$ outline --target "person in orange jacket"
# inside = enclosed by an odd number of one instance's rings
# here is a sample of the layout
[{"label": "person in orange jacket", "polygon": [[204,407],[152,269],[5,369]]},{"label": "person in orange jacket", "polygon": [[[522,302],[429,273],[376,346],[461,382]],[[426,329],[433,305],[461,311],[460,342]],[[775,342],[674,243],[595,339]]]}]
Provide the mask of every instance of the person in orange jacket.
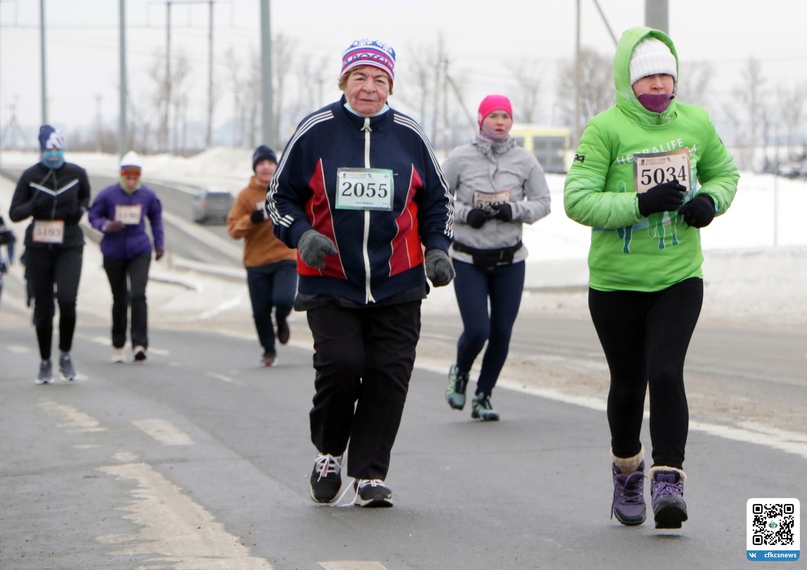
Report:
[{"label": "person in orange jacket", "polygon": [[[245,188],[240,191],[227,217],[228,233],[234,239],[245,239],[243,261],[247,271],[247,281],[253,312],[253,317],[263,353],[261,362],[265,366],[274,366],[277,361],[276,340],[281,344],[286,344],[291,336],[287,318],[292,310],[297,287],[296,250],[289,248],[274,235],[272,223],[268,219],[265,208],[266,190],[277,166],[277,157],[274,151],[265,145],[259,145],[253,153],[253,175]],[[273,324],[272,314],[273,308],[276,331]]]}]

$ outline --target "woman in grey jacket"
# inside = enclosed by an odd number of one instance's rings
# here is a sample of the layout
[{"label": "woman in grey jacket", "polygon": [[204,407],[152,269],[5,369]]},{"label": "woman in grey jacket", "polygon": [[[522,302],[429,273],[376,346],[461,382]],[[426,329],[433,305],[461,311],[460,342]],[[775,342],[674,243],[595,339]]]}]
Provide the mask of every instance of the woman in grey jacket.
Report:
[{"label": "woman in grey jacket", "polygon": [[500,418],[489,399],[507,356],[512,330],[519,308],[524,284],[527,250],[521,240],[523,223],[531,224],[550,213],[550,193],[542,167],[533,154],[517,145],[509,135],[513,120],[511,102],[503,95],[488,95],[480,104],[478,115],[479,130],[473,142],[455,149],[443,164],[444,173],[455,196],[455,239],[450,252],[456,273],[454,285],[464,329],[458,340],[456,361],[450,368],[446,399],[451,409],[464,409],[470,369],[487,341],[470,417],[484,421],[494,421]]}]

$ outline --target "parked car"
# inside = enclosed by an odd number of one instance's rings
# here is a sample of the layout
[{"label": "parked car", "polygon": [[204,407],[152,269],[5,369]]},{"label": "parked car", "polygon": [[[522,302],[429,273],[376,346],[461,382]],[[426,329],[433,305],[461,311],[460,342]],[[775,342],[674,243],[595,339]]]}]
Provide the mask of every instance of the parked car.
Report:
[{"label": "parked car", "polygon": [[201,224],[213,222],[226,223],[226,218],[234,202],[234,196],[228,189],[220,188],[207,188],[201,190],[194,199],[193,204],[193,221]]}]

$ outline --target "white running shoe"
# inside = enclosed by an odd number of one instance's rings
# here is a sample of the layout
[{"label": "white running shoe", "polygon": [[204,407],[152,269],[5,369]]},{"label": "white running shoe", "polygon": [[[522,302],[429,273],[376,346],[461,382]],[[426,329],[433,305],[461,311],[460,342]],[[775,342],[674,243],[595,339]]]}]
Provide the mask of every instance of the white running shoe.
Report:
[{"label": "white running shoe", "polygon": [[111,361],[114,363],[125,363],[125,353],[124,348],[117,348],[113,347]]}]

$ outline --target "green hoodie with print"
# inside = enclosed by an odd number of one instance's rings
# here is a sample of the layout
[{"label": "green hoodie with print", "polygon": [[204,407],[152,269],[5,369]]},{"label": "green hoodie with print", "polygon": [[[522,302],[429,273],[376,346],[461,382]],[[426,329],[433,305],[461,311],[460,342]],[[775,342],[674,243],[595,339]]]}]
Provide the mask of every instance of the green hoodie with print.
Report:
[{"label": "green hoodie with print", "polygon": [[[602,291],[628,290],[649,292],[662,290],[685,279],[702,276],[701,266],[703,259],[699,230],[688,226],[676,212],[654,213],[645,218],[639,213],[636,180],[642,181],[645,186],[676,178],[688,188],[686,201],[703,191],[714,199],[717,216],[724,213],[730,205],[736,192],[739,175],[732,156],[720,139],[705,109],[673,100],[663,113],[655,113],[643,107],[633,92],[630,82],[630,62],[635,46],[646,38],[655,37],[667,45],[678,63],[678,56],[671,39],[664,32],[637,26],[626,31],[618,43],[614,65],[616,104],[590,120],[583,133],[564,186],[564,207],[569,218],[592,229],[588,261],[590,273],[589,287]],[[659,160],[674,163],[674,168],[646,169],[643,163],[658,164]],[[652,159],[640,156],[649,153],[668,153],[668,156]],[[689,154],[689,180],[684,180],[687,172],[682,154]]]}]

